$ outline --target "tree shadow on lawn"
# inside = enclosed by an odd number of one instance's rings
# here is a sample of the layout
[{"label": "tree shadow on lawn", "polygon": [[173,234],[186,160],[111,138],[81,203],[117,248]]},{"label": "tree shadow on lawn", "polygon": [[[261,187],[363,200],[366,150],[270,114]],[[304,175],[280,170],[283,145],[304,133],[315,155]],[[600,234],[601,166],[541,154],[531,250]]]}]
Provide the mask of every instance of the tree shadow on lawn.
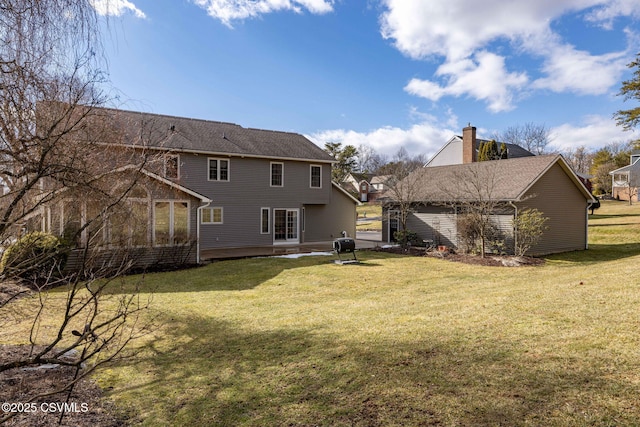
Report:
[{"label": "tree shadow on lawn", "polygon": [[621,243],[619,244],[589,244],[589,249],[582,251],[577,251],[569,252],[546,256],[545,259],[552,260],[564,261],[589,265],[600,262],[621,260],[627,258],[640,255],[640,243]]},{"label": "tree shadow on lawn", "polygon": [[[632,217],[638,217],[638,213],[631,213],[609,214],[600,214],[596,213],[592,215],[590,214],[589,213],[589,220],[611,219],[617,218]],[[636,222],[632,224],[639,224]],[[594,224],[597,225],[601,225],[599,224]]]},{"label": "tree shadow on lawn", "polygon": [[[351,268],[351,265],[336,265],[332,257],[306,257],[297,259],[253,258],[220,261],[204,266],[165,272],[127,276],[123,276],[122,280],[107,288],[105,293],[116,294],[136,292],[166,293],[179,292],[239,291],[252,289],[276,277],[285,271],[320,265],[325,265],[329,268]],[[368,256],[358,264],[352,265],[359,267],[379,267],[374,258]]]},{"label": "tree shadow on lawn", "polygon": [[[342,341],[318,332],[296,329],[255,332],[243,330],[231,324],[208,318],[184,317],[173,321],[169,334],[147,348],[145,357],[140,357],[130,367],[151,376],[152,380],[135,386],[117,385],[112,393],[125,393],[133,411],[147,411],[147,416],[134,420],[152,425],[324,425],[331,426],[442,425],[496,425],[603,424],[615,419],[618,425],[640,417],[635,401],[639,386],[624,381],[626,372],[616,377],[604,368],[617,364],[613,359],[594,359],[591,364],[577,363],[569,357],[555,356],[540,349],[531,350],[511,341],[500,342],[477,337],[457,336],[401,344],[380,340]],[[632,413],[621,412],[613,402],[619,402]]]}]

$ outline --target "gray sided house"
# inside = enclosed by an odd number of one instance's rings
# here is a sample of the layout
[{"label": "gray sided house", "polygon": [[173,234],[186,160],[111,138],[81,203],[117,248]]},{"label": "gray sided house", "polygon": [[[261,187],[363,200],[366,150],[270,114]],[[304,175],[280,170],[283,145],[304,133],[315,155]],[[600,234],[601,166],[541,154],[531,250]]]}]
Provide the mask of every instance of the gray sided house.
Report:
[{"label": "gray sided house", "polygon": [[614,170],[609,173],[612,177],[612,196],[617,199],[622,200],[626,200],[631,202],[635,202],[639,201],[638,189],[640,188],[640,152],[634,151],[630,157],[630,164],[621,168]]},{"label": "gray sided house", "polygon": [[[492,219],[502,232],[508,245],[507,252],[512,252],[514,239],[513,219],[525,208],[537,208],[547,219],[547,229],[538,243],[528,251],[529,256],[587,249],[587,208],[593,198],[562,157],[558,155],[546,156],[532,156],[512,159],[422,168],[411,177],[417,186],[412,211],[408,216],[407,229],[418,233],[420,239],[431,240],[438,244],[456,248],[460,244],[457,230],[458,216],[457,205],[480,200],[492,200],[497,203]],[[395,212],[396,206],[391,202],[384,207],[383,241],[392,241],[393,232],[398,228]]]},{"label": "gray sided house", "polygon": [[[303,136],[295,133],[245,128],[234,124],[136,112],[103,109],[117,133],[122,135],[116,143],[111,142],[101,147],[110,152],[139,152],[156,159],[136,173],[144,175],[128,197],[135,208],[137,226],[130,231],[129,242],[133,242],[142,265],[159,262],[170,248],[182,247],[190,262],[198,262],[203,251],[213,249],[275,247],[313,242],[327,242],[339,237],[342,230],[355,237],[356,229],[356,200],[331,181],[332,157]],[[70,199],[66,212],[63,205],[52,206],[44,216],[44,228],[63,236],[71,207]],[[112,245],[109,232],[100,237],[106,246]],[[84,215],[78,211],[76,225],[81,226]],[[89,209],[77,202],[77,209]]]}]

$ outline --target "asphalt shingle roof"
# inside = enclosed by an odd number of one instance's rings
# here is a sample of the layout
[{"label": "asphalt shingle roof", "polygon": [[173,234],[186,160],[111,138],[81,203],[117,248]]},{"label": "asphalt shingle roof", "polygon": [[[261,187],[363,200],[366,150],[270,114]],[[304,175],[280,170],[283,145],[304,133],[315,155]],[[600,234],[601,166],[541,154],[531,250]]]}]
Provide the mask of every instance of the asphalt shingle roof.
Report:
[{"label": "asphalt shingle roof", "polygon": [[265,157],[269,158],[311,160],[323,162],[334,161],[333,157],[302,135],[297,133],[246,128],[236,124],[147,113],[119,110],[111,110],[115,116],[115,121],[125,135],[123,142],[128,145],[142,145],[174,151],[184,151],[215,154],[225,154],[252,157]]},{"label": "asphalt shingle roof", "polygon": [[[558,155],[543,155],[493,161],[478,162],[474,163],[420,168],[406,179],[418,189],[414,193],[415,201],[432,201],[442,202],[475,199],[481,197],[504,201],[517,201],[521,199],[529,188],[555,163],[562,158]],[[561,164],[567,172],[571,173],[570,169],[562,160]]]},{"label": "asphalt shingle roof", "polygon": [[[507,148],[508,158],[516,158],[534,156],[534,154],[522,147],[516,144],[506,143],[505,144]],[[481,142],[487,143],[490,140],[478,139],[476,141],[476,149],[479,149]],[[499,149],[502,142],[497,142]],[[459,138],[462,139],[461,135]]]}]

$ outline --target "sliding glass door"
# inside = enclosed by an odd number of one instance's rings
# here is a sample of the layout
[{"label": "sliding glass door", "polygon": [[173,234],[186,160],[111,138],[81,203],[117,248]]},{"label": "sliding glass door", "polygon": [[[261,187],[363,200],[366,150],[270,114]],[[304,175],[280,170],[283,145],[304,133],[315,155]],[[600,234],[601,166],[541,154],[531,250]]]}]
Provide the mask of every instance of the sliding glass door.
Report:
[{"label": "sliding glass door", "polygon": [[274,209],[274,243],[299,243],[299,209]]}]

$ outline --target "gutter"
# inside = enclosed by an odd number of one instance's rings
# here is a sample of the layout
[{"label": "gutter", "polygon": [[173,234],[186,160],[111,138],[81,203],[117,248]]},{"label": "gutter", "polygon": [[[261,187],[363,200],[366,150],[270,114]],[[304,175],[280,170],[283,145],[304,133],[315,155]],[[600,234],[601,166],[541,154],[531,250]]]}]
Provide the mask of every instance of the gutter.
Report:
[{"label": "gutter", "polygon": [[588,250],[589,248],[588,242],[589,238],[588,228],[589,214],[589,210],[594,203],[593,199],[592,201],[587,201],[587,208],[585,211],[585,238],[586,236],[585,244],[585,250]]}]

